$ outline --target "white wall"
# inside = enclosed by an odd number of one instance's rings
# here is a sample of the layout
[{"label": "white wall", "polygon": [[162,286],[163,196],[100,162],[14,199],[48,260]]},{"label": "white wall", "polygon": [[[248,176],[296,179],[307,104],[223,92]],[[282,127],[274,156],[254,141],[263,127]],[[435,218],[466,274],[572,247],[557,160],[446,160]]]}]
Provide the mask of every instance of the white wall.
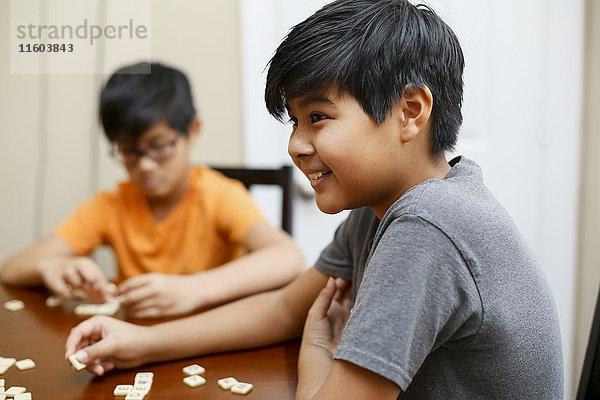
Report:
[{"label": "white wall", "polygon": [[[466,59],[464,109],[464,122],[456,152],[476,160],[483,167],[485,183],[506,207],[538,256],[554,292],[561,321],[565,367],[565,392],[568,398],[573,389],[572,380],[573,334],[579,178],[579,156],[582,104],[583,0],[511,0],[501,1],[438,0],[428,2],[454,29],[462,43]],[[249,164],[287,162],[286,147],[290,127],[282,127],[267,115],[262,98],[266,64],[279,42],[290,27],[314,12],[325,1],[275,0],[240,0],[242,36],[243,74],[246,144],[246,159]],[[295,211],[300,222],[293,233],[311,262],[316,257],[319,249],[329,241],[333,230],[342,217],[325,217],[310,203],[299,200]]]},{"label": "white wall", "polygon": [[537,255],[553,290],[561,322],[565,371],[565,393],[568,399],[574,389],[573,364],[577,262],[580,144],[581,137],[584,24],[583,1],[513,1],[481,2],[474,7],[471,1],[445,1],[450,22],[465,44],[467,60],[464,133],[457,150],[470,155],[481,163],[487,184],[509,211]]}]

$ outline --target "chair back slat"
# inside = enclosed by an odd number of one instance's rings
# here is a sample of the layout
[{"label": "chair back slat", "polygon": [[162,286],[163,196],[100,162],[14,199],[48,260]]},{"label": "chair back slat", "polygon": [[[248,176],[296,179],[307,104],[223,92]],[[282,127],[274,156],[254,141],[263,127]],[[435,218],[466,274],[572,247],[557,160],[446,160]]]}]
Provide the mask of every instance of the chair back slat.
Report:
[{"label": "chair back slat", "polygon": [[598,294],[592,324],[581,376],[577,393],[576,400],[595,400],[600,399],[600,289]]},{"label": "chair back slat", "polygon": [[283,195],[282,198],[281,223],[283,229],[291,235],[292,234],[293,198],[293,171],[291,166],[285,166],[276,169],[262,168],[249,168],[213,167],[213,169],[222,173],[229,178],[236,179],[243,183],[248,189],[254,185],[276,185],[281,187]]}]

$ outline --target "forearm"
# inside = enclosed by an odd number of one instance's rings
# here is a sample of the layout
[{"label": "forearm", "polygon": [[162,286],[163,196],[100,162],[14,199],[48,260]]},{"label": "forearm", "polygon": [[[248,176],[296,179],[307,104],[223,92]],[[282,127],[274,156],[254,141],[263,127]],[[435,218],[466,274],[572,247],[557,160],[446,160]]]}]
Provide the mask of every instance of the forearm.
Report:
[{"label": "forearm", "polygon": [[3,283],[11,285],[26,286],[40,285],[43,283],[42,276],[40,272],[42,267],[43,261],[40,257],[30,256],[17,254],[5,261],[0,270],[0,279]]},{"label": "forearm", "polygon": [[282,298],[281,290],[259,294],[239,300],[197,315],[152,326],[151,341],[148,345],[146,360],[154,362],[175,359],[205,354],[240,349],[258,347],[290,339],[300,335],[304,321],[294,317],[286,308],[285,302]]},{"label": "forearm", "polygon": [[74,257],[73,251],[65,241],[56,235],[50,235],[9,258],[4,263],[0,269],[0,281],[7,284],[26,286],[43,284],[43,271],[55,264]]},{"label": "forearm", "polygon": [[333,365],[333,357],[328,351],[320,347],[303,343],[300,351],[298,365],[298,385],[295,400],[304,400],[313,399],[316,394],[323,384]]},{"label": "forearm", "polygon": [[251,296],[191,317],[153,326],[151,332],[153,339],[148,345],[149,361],[160,361],[217,352],[262,346],[298,337],[302,332],[308,311],[314,300],[326,281],[328,277],[312,267],[284,288]]},{"label": "forearm", "polygon": [[221,266],[195,275],[200,289],[198,302],[200,306],[211,306],[223,303],[259,292],[275,289],[285,285],[305,270],[304,260],[300,251],[291,240],[272,246],[259,249],[244,256]]}]

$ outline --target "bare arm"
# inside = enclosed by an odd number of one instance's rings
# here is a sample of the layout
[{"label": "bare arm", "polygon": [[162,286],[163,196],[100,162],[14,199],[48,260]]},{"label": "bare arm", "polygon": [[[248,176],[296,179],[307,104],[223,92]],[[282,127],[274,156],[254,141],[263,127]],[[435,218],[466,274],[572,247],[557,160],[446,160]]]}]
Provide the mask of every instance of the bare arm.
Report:
[{"label": "bare arm", "polygon": [[75,257],[72,251],[66,242],[56,235],[50,235],[28,247],[12,256],[5,261],[0,269],[0,280],[4,283],[12,285],[22,286],[43,285],[43,277],[41,272],[44,268],[44,264],[50,259],[56,260]]},{"label": "bare arm", "polygon": [[100,374],[114,367],[125,368],[137,366],[146,363],[187,357],[210,353],[267,345],[296,337],[301,334],[305,319],[311,304],[327,280],[327,276],[312,268],[285,287],[274,291],[262,293],[233,302],[209,311],[189,317],[148,327],[139,326],[106,317],[95,317],[85,321],[72,329],[66,344],[66,357],[80,350],[78,357],[88,363],[99,361],[101,367],[93,366],[93,371]]},{"label": "bare arm", "polygon": [[[262,346],[298,337],[302,332],[307,313],[316,296],[327,281],[327,276],[312,268],[287,286],[278,290],[255,295],[198,315],[198,319],[190,318],[187,332],[199,332],[195,337],[188,338],[188,333],[175,321],[163,324],[157,327],[157,338],[168,337],[176,339],[169,341],[168,348],[160,347],[156,353],[159,360],[166,356],[175,355],[179,358],[193,354],[201,354]],[[180,345],[180,341],[190,340],[190,349]]]},{"label": "bare arm", "polygon": [[68,244],[62,239],[55,235],[50,235],[6,260],[0,269],[0,281],[6,284],[18,286],[31,286],[44,284],[51,290],[65,297],[70,297],[72,289],[79,288],[87,291],[102,290],[106,287],[107,280],[101,270],[93,261],[86,257],[76,257]]},{"label": "bare arm", "polygon": [[126,307],[130,316],[141,318],[183,314],[198,308],[217,305],[252,294],[281,287],[300,274],[304,269],[304,262],[300,250],[287,234],[264,220],[253,225],[248,232],[245,242],[248,254],[216,268],[190,275],[177,276],[164,274],[144,274],[129,279],[121,284],[119,290],[122,295],[122,305]]},{"label": "bare arm", "polygon": [[282,287],[300,274],[305,271],[305,265],[301,251],[288,234],[265,221],[261,221],[253,225],[248,232],[245,242],[248,254],[221,266],[201,273],[206,289],[204,301],[204,305],[218,304],[255,293]]},{"label": "bare arm", "polygon": [[392,400],[397,398],[400,388],[393,382],[373,372],[359,366],[343,360],[334,360],[333,356],[340,342],[343,329],[349,316],[352,305],[351,297],[348,291],[349,284],[339,279],[335,280],[330,279],[325,287],[321,291],[308,313],[298,363],[298,386],[295,400],[322,399],[332,400],[339,399],[347,400],[371,398]]},{"label": "bare arm", "polygon": [[[334,360],[332,364],[330,371],[322,385],[314,396],[304,397],[300,392],[300,381],[296,400],[306,399],[319,400],[360,400],[370,398],[395,400],[401,391],[399,387],[393,382],[373,372],[346,361],[340,360]],[[302,368],[311,368],[305,364]]]}]

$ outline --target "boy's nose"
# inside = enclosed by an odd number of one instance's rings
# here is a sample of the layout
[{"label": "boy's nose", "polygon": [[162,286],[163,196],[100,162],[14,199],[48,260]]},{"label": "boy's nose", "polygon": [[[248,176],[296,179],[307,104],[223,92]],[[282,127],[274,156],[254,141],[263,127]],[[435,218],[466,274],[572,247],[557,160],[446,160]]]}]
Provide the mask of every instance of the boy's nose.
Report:
[{"label": "boy's nose", "polygon": [[288,145],[288,152],[293,160],[305,158],[314,155],[315,150],[311,141],[307,134],[303,134],[298,128],[291,136]]},{"label": "boy's nose", "polygon": [[158,164],[156,161],[147,154],[144,154],[139,157],[137,164],[137,168],[140,170],[146,171],[154,169]]}]

